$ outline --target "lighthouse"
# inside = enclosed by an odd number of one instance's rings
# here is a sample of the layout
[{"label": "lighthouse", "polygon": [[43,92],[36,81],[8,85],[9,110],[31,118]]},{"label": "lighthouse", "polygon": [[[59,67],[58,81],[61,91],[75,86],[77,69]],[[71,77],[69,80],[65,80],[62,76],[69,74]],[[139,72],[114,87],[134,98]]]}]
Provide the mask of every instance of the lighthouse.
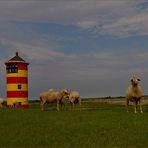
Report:
[{"label": "lighthouse", "polygon": [[10,107],[27,108],[28,108],[29,105],[28,100],[28,67],[29,63],[28,63],[24,60],[18,55],[18,52],[16,52],[16,55],[8,61],[5,63],[6,67],[6,84],[7,102],[7,106]]}]

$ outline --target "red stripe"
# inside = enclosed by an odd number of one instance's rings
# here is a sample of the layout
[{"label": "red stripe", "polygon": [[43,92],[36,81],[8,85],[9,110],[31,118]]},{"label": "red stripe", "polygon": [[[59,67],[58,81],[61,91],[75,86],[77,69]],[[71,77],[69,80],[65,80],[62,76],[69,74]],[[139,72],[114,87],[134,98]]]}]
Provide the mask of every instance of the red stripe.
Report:
[{"label": "red stripe", "polygon": [[28,96],[28,91],[7,91],[7,98],[22,98],[20,97],[24,98],[27,98]]},{"label": "red stripe", "polygon": [[18,65],[18,69],[21,70],[28,70],[28,68],[26,63],[21,63],[19,64]]},{"label": "red stripe", "polygon": [[19,83],[26,84],[28,83],[28,81],[27,77],[7,77],[7,84]]}]

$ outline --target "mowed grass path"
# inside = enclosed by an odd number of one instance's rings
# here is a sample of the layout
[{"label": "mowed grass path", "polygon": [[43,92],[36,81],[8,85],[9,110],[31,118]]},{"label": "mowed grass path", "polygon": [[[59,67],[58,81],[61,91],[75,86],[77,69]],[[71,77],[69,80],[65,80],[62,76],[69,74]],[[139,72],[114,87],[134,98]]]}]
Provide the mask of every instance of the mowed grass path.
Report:
[{"label": "mowed grass path", "polygon": [[0,148],[16,148],[14,147],[23,148],[85,148],[123,148],[148,148],[148,117],[147,106],[144,106],[144,113],[142,114],[139,113],[135,114],[133,112],[133,107],[130,108],[130,112],[126,114],[125,106],[111,105],[106,104],[90,103],[86,103],[81,106],[83,107],[81,111],[77,110],[71,111],[67,108],[61,111],[52,110],[40,111],[39,105],[31,105],[30,108],[25,110],[21,109],[0,109]]}]

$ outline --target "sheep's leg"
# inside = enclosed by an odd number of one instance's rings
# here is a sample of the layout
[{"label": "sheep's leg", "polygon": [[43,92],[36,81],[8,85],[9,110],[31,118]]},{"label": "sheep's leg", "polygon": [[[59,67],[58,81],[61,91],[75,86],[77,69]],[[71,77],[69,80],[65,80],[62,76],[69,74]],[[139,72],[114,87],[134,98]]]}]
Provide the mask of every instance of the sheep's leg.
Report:
[{"label": "sheep's leg", "polygon": [[134,102],[135,113],[137,113],[137,101]]},{"label": "sheep's leg", "polygon": [[127,112],[129,112],[128,108],[129,104],[129,100],[127,98],[126,100],[126,106]]},{"label": "sheep's leg", "polygon": [[64,109],[65,107],[65,102],[64,104],[61,100],[61,109]]},{"label": "sheep's leg", "polygon": [[141,104],[139,104],[141,114],[142,112],[143,114],[143,112]]},{"label": "sheep's leg", "polygon": [[44,109],[45,100],[44,102],[41,97],[40,100],[40,104],[42,112]]},{"label": "sheep's leg", "polygon": [[71,110],[74,110],[74,102],[70,102],[71,106]]},{"label": "sheep's leg", "polygon": [[57,111],[59,111],[59,100],[57,100]]},{"label": "sheep's leg", "polygon": [[143,113],[141,102],[139,99],[139,104],[140,112]]},{"label": "sheep's leg", "polygon": [[42,101],[40,105],[41,105],[41,109],[43,112],[44,108],[44,103]]},{"label": "sheep's leg", "polygon": [[81,110],[81,99],[79,97],[79,102],[80,112]]},{"label": "sheep's leg", "polygon": [[62,100],[59,100],[59,105],[62,109],[63,104]]},{"label": "sheep's leg", "polygon": [[63,103],[62,102],[60,104],[62,110],[63,106]]}]

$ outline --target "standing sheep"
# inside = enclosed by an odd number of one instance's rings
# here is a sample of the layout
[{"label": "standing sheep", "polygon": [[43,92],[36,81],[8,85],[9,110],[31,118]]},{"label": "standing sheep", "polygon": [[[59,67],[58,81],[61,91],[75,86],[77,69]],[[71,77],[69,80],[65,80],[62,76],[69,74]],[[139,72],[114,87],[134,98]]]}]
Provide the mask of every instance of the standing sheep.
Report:
[{"label": "standing sheep", "polygon": [[127,111],[128,113],[128,109],[129,103],[130,101],[134,103],[135,109],[135,113],[137,113],[137,107],[139,103],[140,112],[143,113],[141,104],[142,94],[142,90],[139,84],[140,79],[136,77],[133,77],[131,80],[131,86],[129,86],[126,92],[126,101]]},{"label": "standing sheep", "polygon": [[52,103],[56,102],[57,106],[57,110],[59,111],[59,104],[63,105],[62,104],[62,100],[65,96],[69,95],[69,90],[68,89],[64,89],[61,91],[56,91],[52,89],[48,89],[50,90],[48,92],[44,92],[40,94],[40,100],[41,110],[44,110],[44,104],[47,103]]},{"label": "standing sheep", "polygon": [[74,104],[80,103],[79,104],[81,107],[81,102],[80,93],[76,91],[71,91],[69,96],[69,100],[72,107],[73,108],[74,108]]}]

